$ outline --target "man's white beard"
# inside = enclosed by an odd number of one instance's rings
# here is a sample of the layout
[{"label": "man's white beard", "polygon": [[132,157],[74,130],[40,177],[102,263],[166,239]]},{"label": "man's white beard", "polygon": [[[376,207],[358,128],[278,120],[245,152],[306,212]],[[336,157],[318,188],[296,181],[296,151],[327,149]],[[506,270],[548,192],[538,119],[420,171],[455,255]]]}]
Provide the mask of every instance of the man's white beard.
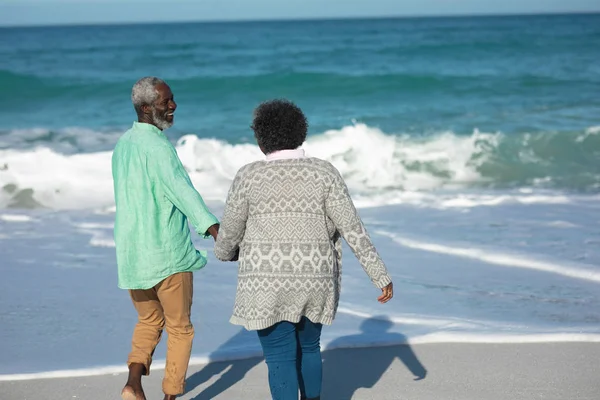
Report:
[{"label": "man's white beard", "polygon": [[158,115],[156,108],[152,107],[152,117],[154,125],[158,127],[159,129],[164,130],[168,129],[169,128],[173,125],[173,122],[169,122],[164,119],[164,117]]}]

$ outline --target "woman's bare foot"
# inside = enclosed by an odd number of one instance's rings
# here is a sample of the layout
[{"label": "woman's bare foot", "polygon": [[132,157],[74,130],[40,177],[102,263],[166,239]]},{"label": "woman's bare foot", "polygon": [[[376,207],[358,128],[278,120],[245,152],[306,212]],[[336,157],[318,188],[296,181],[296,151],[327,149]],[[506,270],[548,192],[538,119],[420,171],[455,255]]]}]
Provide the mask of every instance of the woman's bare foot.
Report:
[{"label": "woman's bare foot", "polygon": [[141,383],[141,379],[145,371],[145,367],[141,364],[134,363],[129,366],[129,373],[128,380],[126,384],[121,393],[122,400],[146,400],[146,399]]}]

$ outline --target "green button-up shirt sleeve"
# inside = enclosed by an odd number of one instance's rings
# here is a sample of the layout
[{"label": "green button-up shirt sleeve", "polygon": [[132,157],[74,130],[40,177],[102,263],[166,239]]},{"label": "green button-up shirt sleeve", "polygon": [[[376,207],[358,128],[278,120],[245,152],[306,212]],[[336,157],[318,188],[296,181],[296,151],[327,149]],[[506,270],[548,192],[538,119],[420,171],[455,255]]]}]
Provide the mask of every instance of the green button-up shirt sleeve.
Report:
[{"label": "green button-up shirt sleeve", "polygon": [[187,172],[181,162],[174,148],[171,144],[152,148],[148,153],[147,164],[149,172],[156,178],[156,182],[160,185],[167,199],[185,215],[186,215],[198,234],[206,238],[211,237],[207,232],[209,227],[219,222],[214,215],[210,213],[200,194],[195,190]]}]

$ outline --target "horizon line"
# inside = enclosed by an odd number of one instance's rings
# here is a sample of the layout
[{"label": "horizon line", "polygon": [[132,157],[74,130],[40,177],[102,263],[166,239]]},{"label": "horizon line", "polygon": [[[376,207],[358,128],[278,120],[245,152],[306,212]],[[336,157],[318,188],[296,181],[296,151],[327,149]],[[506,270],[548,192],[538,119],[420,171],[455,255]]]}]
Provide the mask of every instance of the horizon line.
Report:
[{"label": "horizon line", "polygon": [[538,12],[492,13],[477,13],[443,14],[421,14],[382,16],[383,15],[360,16],[318,17],[302,17],[260,18],[238,19],[220,19],[206,20],[198,19],[162,21],[151,20],[147,21],[84,22],[48,23],[38,23],[9,25],[0,25],[0,29],[31,28],[86,27],[119,26],[142,25],[164,25],[187,24],[217,24],[240,23],[257,23],[262,22],[266,23],[283,22],[315,22],[365,20],[384,20],[407,19],[441,19],[445,18],[456,19],[475,17],[492,18],[546,16],[591,15],[600,15],[600,10],[591,10],[589,11],[560,11]]}]

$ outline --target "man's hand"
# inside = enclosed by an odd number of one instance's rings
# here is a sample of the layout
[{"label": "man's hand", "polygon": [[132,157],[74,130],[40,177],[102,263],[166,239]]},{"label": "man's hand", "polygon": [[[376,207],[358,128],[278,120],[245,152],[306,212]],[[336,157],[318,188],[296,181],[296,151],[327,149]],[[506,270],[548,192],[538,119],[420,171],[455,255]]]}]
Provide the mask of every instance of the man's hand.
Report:
[{"label": "man's hand", "polygon": [[213,225],[207,229],[207,233],[211,235],[216,242],[218,233],[220,225],[220,224],[215,224]]},{"label": "man's hand", "polygon": [[378,297],[378,301],[383,304],[389,301],[393,296],[393,283],[389,283],[388,285],[381,289],[382,291],[382,295]]}]

